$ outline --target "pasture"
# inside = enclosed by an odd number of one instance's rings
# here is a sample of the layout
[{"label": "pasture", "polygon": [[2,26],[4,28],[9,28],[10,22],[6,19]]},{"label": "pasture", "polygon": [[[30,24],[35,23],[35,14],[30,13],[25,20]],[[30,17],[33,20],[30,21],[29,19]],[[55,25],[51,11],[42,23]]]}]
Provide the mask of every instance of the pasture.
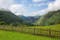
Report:
[{"label": "pasture", "polygon": [[[37,26],[27,27],[23,27],[17,26],[17,27],[5,25],[0,25],[0,40],[60,40],[59,38],[60,38],[60,24],[56,25],[46,26]],[[56,37],[57,35],[58,37]],[[38,37],[38,35],[39,35],[39,36]],[[53,36],[53,37],[52,38],[52,36]]]},{"label": "pasture", "polygon": [[17,32],[5,31],[0,30],[0,40],[60,40],[60,39],[47,37],[43,36],[39,36],[28,34],[21,33]]}]

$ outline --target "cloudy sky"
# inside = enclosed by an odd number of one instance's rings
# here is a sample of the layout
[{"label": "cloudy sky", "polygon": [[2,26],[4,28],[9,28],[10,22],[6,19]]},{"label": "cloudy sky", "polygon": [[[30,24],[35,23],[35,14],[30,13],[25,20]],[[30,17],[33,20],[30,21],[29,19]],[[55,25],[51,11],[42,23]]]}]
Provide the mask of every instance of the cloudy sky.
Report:
[{"label": "cloudy sky", "polygon": [[60,0],[0,0],[0,8],[8,9],[14,13],[14,14],[19,15],[29,16],[42,15],[50,11],[54,11],[60,9]]}]

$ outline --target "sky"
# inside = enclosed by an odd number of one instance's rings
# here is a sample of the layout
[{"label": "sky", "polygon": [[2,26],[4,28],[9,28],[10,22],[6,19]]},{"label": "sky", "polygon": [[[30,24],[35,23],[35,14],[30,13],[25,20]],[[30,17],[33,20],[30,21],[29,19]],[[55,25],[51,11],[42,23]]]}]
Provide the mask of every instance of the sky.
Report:
[{"label": "sky", "polygon": [[15,15],[19,15],[30,16],[43,15],[49,12],[50,11],[55,11],[60,9],[60,0],[0,0],[0,9],[3,8],[7,10],[9,10],[15,14]]}]

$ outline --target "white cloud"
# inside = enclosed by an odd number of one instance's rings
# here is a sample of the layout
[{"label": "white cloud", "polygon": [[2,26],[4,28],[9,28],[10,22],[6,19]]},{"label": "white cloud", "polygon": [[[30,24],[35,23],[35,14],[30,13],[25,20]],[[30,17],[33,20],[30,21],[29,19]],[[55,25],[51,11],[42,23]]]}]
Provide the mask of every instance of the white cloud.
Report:
[{"label": "white cloud", "polygon": [[56,0],[53,2],[48,4],[48,8],[42,10],[34,11],[35,14],[43,15],[49,12],[49,11],[53,11],[60,10],[60,0]]},{"label": "white cloud", "polygon": [[[33,11],[32,13],[26,14],[24,15],[30,16],[41,15],[43,15],[49,12],[49,11],[53,11],[58,10],[60,9],[60,0],[57,0],[48,4],[48,8],[41,10]],[[36,1],[38,0],[34,0]]]},{"label": "white cloud", "polygon": [[43,15],[47,13],[49,11],[46,9],[42,10],[40,10],[32,12],[33,15]]},{"label": "white cloud", "polygon": [[14,3],[14,0],[0,0],[0,8],[8,9],[8,7]]},{"label": "white cloud", "polygon": [[[52,11],[59,10],[60,8],[60,0],[56,0],[53,2],[48,4],[48,8],[41,10],[33,11],[32,13],[28,13],[29,8],[27,11],[27,7],[26,9],[22,4],[15,4],[14,0],[0,0],[0,8],[3,8],[11,10],[11,11],[17,15],[23,15],[30,16],[41,15],[45,14],[50,11]],[[43,4],[39,4],[29,5],[30,7],[34,6],[38,6],[45,5],[44,2]],[[34,2],[41,2],[43,0],[31,0]]]},{"label": "white cloud", "polygon": [[41,0],[31,0],[34,2],[39,2],[43,0]]},{"label": "white cloud", "polygon": [[10,6],[10,10],[17,15],[24,15],[22,14],[26,13],[26,9],[22,6],[24,5],[18,4],[14,4]]},{"label": "white cloud", "polygon": [[15,14],[18,15],[23,15],[21,14],[26,13],[26,9],[20,4],[16,4],[15,1],[16,0],[0,0],[0,8],[2,11],[3,7],[6,11],[7,9],[11,11]]},{"label": "white cloud", "polygon": [[60,0],[57,0],[53,2],[48,5],[48,9],[51,11],[59,10],[60,8]]}]

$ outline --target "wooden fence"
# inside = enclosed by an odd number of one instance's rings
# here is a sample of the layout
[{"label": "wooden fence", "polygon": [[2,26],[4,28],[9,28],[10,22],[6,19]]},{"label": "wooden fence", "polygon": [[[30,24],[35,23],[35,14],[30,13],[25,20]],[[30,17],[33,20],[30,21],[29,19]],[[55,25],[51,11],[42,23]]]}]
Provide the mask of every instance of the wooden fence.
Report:
[{"label": "wooden fence", "polygon": [[0,30],[13,31],[21,32],[26,33],[37,35],[41,35],[45,36],[54,37],[60,38],[60,31],[59,31],[48,29],[37,28],[27,27],[14,27],[10,26],[12,27],[4,26],[0,26]]}]

